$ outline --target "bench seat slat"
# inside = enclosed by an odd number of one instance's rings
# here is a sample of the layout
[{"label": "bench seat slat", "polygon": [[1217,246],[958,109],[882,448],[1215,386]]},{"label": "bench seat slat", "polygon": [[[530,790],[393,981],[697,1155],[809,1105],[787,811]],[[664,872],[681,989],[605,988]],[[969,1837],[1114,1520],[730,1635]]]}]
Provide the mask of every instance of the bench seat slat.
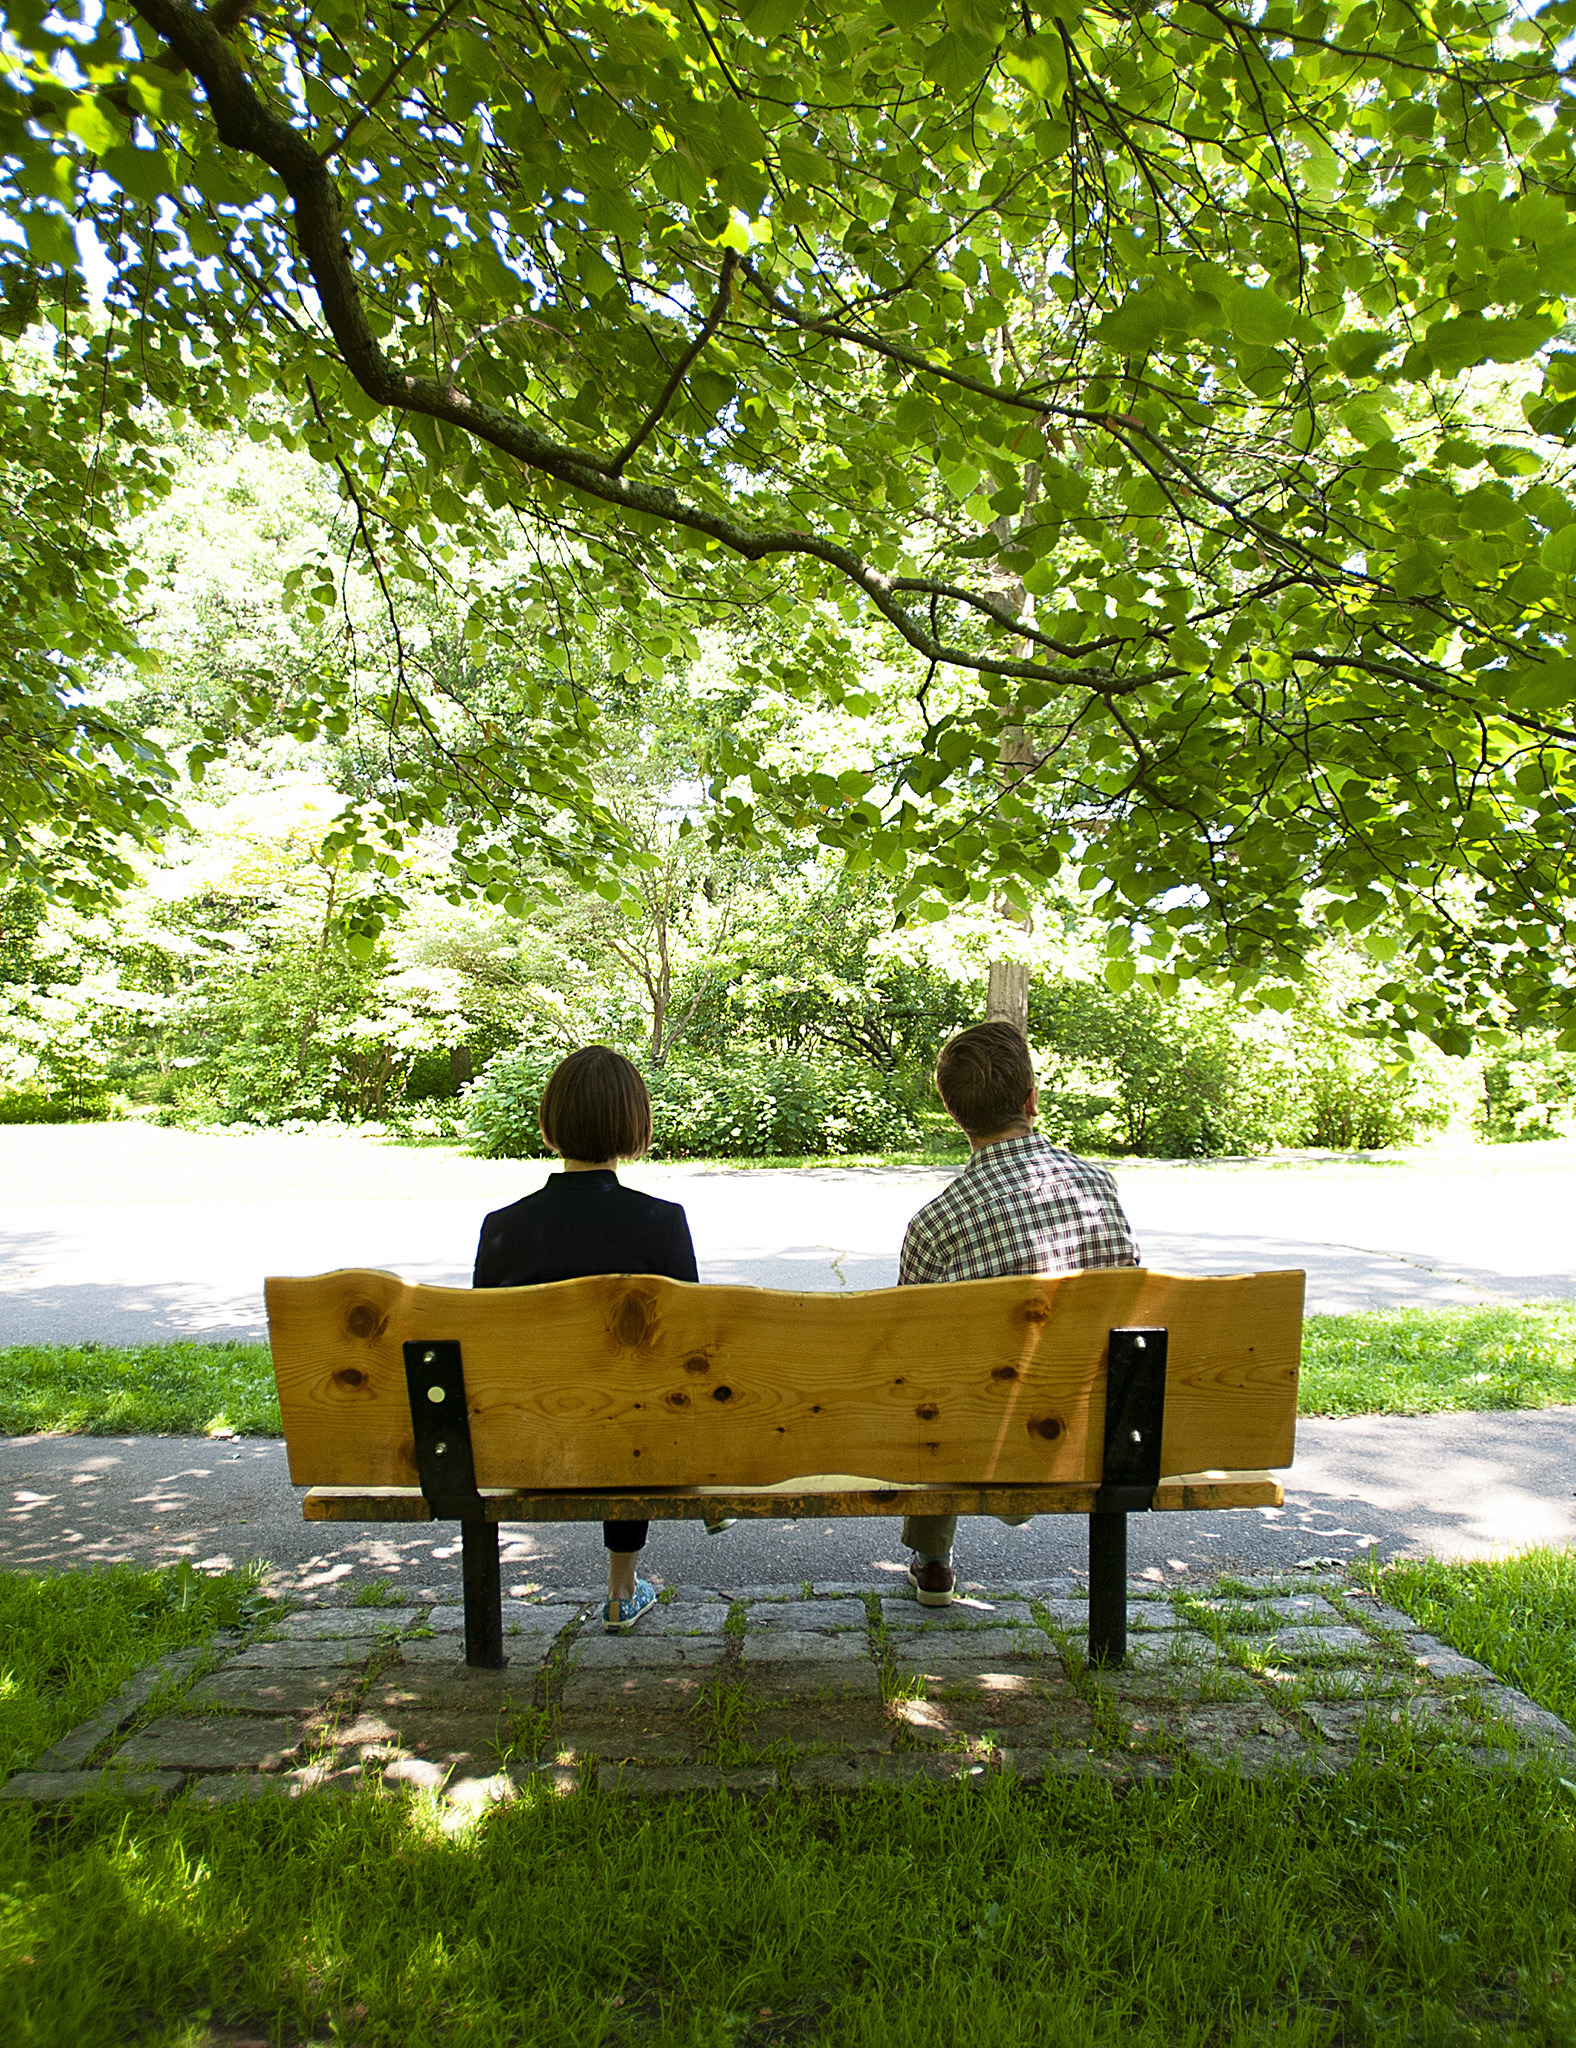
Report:
[{"label": "bench seat slat", "polygon": [[[839,1475],[802,1478],[759,1488],[679,1487],[639,1491],[483,1490],[489,1521],[505,1522],[698,1519],[703,1513],[753,1519],[831,1519],[882,1514],[1024,1515],[1093,1512],[1097,1486],[1089,1482],[1020,1486],[900,1486]],[[1268,1470],[1180,1474],[1162,1478],[1153,1505],[1158,1512],[1282,1506],[1284,1489]],[[303,1500],[303,1517],[309,1521],[427,1522],[433,1518],[427,1501],[416,1487],[312,1487]]]}]

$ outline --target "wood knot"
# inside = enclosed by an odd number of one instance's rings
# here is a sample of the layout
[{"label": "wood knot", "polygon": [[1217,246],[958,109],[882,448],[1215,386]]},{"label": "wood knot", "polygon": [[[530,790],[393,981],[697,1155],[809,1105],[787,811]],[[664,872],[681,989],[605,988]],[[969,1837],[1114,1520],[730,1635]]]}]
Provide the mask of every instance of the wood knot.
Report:
[{"label": "wood knot", "polygon": [[678,1409],[683,1408],[689,1405],[689,1396],[681,1391],[673,1391],[664,1396],[665,1404],[671,1408]]},{"label": "wood knot", "polygon": [[368,1340],[381,1335],[387,1325],[387,1319],[371,1304],[359,1303],[348,1312],[346,1319],[346,1329],[351,1336],[361,1340]]},{"label": "wood knot", "polygon": [[938,1417],[939,1409],[935,1403],[922,1403],[916,1407],[915,1413],[918,1418],[930,1422]]},{"label": "wood knot", "polygon": [[354,1367],[345,1367],[336,1371],[333,1376],[336,1383],[348,1389],[358,1389],[366,1383],[367,1375]]},{"label": "wood knot", "polygon": [[1019,1376],[1017,1369],[1011,1366],[1002,1366],[993,1370],[992,1375],[993,1380],[1000,1382],[1015,1382]]},{"label": "wood knot", "polygon": [[642,1295],[630,1291],[621,1298],[613,1323],[612,1334],[619,1345],[628,1349],[640,1349],[647,1341],[650,1333],[651,1321],[648,1302]]},{"label": "wood knot", "polygon": [[710,1370],[710,1359],[703,1354],[695,1354],[684,1361],[683,1368],[689,1374],[704,1374]]},{"label": "wood knot", "polygon": [[1064,1424],[1060,1418],[1052,1415],[1031,1420],[1028,1425],[1030,1434],[1048,1441],[1055,1441],[1063,1432]]},{"label": "wood knot", "polygon": [[1050,1313],[1048,1305],[1041,1301],[1034,1301],[1023,1305],[1019,1312],[1020,1319],[1034,1326],[1040,1326],[1048,1321]]},{"label": "wood knot", "polygon": [[725,1385],[720,1385],[713,1389],[712,1399],[723,1404],[732,1398],[732,1389]]}]

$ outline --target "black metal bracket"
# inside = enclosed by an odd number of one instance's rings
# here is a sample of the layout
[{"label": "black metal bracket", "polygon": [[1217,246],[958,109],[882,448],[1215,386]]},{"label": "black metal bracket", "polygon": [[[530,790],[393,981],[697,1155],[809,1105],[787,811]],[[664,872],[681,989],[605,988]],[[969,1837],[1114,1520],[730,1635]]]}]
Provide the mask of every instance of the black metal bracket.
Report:
[{"label": "black metal bracket", "polygon": [[498,1525],[486,1518],[486,1505],[477,1489],[461,1350],[458,1341],[406,1342],[403,1347],[417,1467],[422,1490],[435,1518],[461,1520],[466,1662],[473,1667],[496,1669],[504,1666]]},{"label": "black metal bracket", "polygon": [[1151,1510],[1159,1479],[1164,1416],[1168,1333],[1165,1328],[1113,1328],[1109,1334],[1102,1484],[1095,1504],[1096,1512]]},{"label": "black metal bracket", "polygon": [[1168,1335],[1164,1328],[1122,1328],[1109,1332],[1102,1482],[1089,1521],[1089,1659],[1095,1665],[1121,1664],[1126,1654],[1127,1606],[1127,1513],[1150,1511],[1160,1477]]},{"label": "black metal bracket", "polygon": [[406,1342],[403,1347],[417,1467],[422,1490],[436,1518],[485,1519],[485,1506],[477,1490],[461,1349],[458,1341]]}]

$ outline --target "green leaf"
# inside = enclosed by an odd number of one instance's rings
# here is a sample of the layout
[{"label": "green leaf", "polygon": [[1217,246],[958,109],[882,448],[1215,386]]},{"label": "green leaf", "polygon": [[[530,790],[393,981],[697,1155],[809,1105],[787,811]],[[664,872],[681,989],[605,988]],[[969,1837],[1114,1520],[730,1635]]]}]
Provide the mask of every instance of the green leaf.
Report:
[{"label": "green leaf", "polygon": [[1538,318],[1491,318],[1473,312],[1435,322],[1426,332],[1426,358],[1447,377],[1490,361],[1506,363],[1519,362],[1534,354],[1556,331],[1555,321]]},{"label": "green leaf", "polygon": [[174,165],[163,150],[138,148],[122,144],[103,152],[99,167],[132,198],[149,205],[178,189],[178,180]]},{"label": "green leaf", "polygon": [[974,85],[994,58],[994,46],[982,37],[962,31],[948,30],[935,41],[923,55],[922,73],[945,92],[962,93]]},{"label": "green leaf", "polygon": [[1545,539],[1539,551],[1539,558],[1543,566],[1557,577],[1568,577],[1576,573],[1576,522],[1549,534]]},{"label": "green leaf", "polygon": [[755,0],[745,11],[744,19],[752,35],[764,42],[773,41],[797,25],[805,13],[805,0]]},{"label": "green leaf", "polygon": [[1267,290],[1241,286],[1227,296],[1224,307],[1227,322],[1235,335],[1252,346],[1274,347],[1291,337],[1297,323],[1297,315],[1291,307]]},{"label": "green leaf", "polygon": [[1036,95],[1055,104],[1062,102],[1067,86],[1066,50],[1059,37],[1046,34],[1008,43],[1002,53],[1002,66],[1009,74],[1018,78]]}]

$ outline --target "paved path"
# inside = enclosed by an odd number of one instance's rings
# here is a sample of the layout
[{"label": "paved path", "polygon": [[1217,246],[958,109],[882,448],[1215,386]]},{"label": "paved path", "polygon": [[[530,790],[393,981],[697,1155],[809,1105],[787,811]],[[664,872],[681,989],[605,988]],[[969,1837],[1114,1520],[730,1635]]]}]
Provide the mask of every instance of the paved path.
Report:
[{"label": "paved path", "polygon": [[[205,1134],[116,1125],[0,1131],[0,1342],[128,1342],[263,1334],[262,1276],[368,1264],[434,1284],[467,1285],[481,1215],[539,1184],[547,1167],[311,1137]],[[1179,1273],[1305,1268],[1311,1312],[1576,1295],[1576,1145],[1554,1144],[1361,1159],[1119,1166],[1118,1179],[1147,1265]],[[950,1169],[722,1169],[685,1166],[629,1168],[625,1179],[686,1204],[704,1279],[806,1289],[890,1286],[906,1219],[948,1180]]]},{"label": "paved path", "polygon": [[[1131,1568],[1173,1581],[1226,1569],[1284,1571],[1315,1556],[1346,1560],[1364,1552],[1486,1557],[1531,1544],[1576,1542],[1576,1408],[1517,1413],[1304,1420],[1285,1508],[1133,1517],[1129,1523]],[[451,1597],[459,1576],[458,1525],[347,1526],[303,1523],[280,1442],[168,1438],[37,1437],[0,1440],[0,1566],[45,1570],[120,1561],[168,1563],[184,1556],[213,1569],[266,1557],[279,1587],[309,1593],[384,1577],[414,1593]],[[744,1524],[713,1540],[692,1523],[656,1525],[646,1558],[653,1578],[721,1587],[820,1579],[897,1580],[905,1563],[895,1518],[852,1521]],[[1042,1517],[1020,1532],[980,1518],[963,1523],[957,1557],[965,1577],[977,1582],[1078,1571],[1085,1562],[1086,1522],[1070,1517]],[[600,1530],[592,1525],[505,1525],[506,1583],[528,1590],[547,1583],[593,1585],[602,1573]]]},{"label": "paved path", "polygon": [[420,1792],[442,1798],[449,1827],[500,1801],[586,1790],[635,1799],[708,1791],[829,1793],[926,1782],[983,1783],[1004,1773],[1026,1784],[1089,1775],[1119,1787],[1196,1765],[1324,1777],[1392,1762],[1414,1775],[1438,1762],[1486,1771],[1529,1765],[1542,1751],[1566,1768],[1576,1744],[1563,1721],[1335,1574],[1324,1572],[1222,1598],[1208,1582],[1168,1596],[1140,1583],[1131,1589],[1126,1666],[1096,1670],[1086,1663],[1088,1606],[1071,1580],[1014,1580],[939,1614],[870,1584],[750,1589],[728,1601],[691,1587],[649,1614],[634,1637],[608,1637],[581,1589],[551,1588],[543,1600],[505,1603],[505,1669],[473,1670],[463,1664],[456,1605],[332,1606],[276,1618],[247,1644],[230,1635],[161,1659],[0,1790],[0,1798],[55,1805],[107,1786],[134,1797],[225,1805],[328,1792]]}]

